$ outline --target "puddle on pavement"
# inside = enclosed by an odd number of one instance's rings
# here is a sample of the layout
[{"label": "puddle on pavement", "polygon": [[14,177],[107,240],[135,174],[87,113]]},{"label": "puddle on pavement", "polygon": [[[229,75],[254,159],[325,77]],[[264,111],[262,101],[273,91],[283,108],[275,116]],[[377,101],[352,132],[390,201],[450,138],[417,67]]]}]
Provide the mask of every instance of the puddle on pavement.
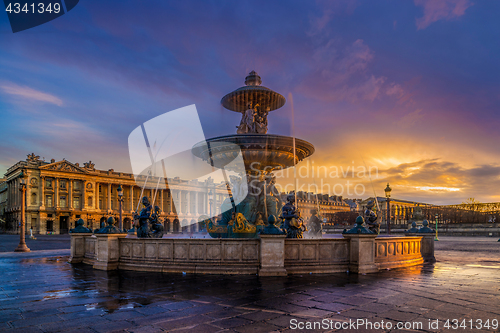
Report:
[{"label": "puddle on pavement", "polygon": [[495,266],[487,265],[473,264],[469,264],[465,266],[468,266],[466,267],[482,268],[499,269],[500,269],[500,266],[496,265]]},{"label": "puddle on pavement", "polygon": [[[258,300],[267,298],[270,291],[274,295],[300,292],[308,288],[318,289],[323,287],[328,289],[345,288],[350,289],[355,286],[368,287],[387,282],[404,284],[409,283],[420,283],[424,281],[438,283],[442,282],[442,278],[461,269],[447,263],[426,264],[398,270],[392,270],[366,276],[342,273],[326,275],[297,275],[284,278],[262,278],[252,276],[191,275],[169,274],[128,271],[104,271],[94,270],[91,265],[77,264],[72,265],[67,263],[68,257],[61,256],[45,258],[26,258],[16,262],[25,265],[16,272],[28,273],[32,269],[31,265],[40,265],[43,269],[40,276],[33,283],[50,288],[50,276],[58,276],[60,289],[54,286],[43,293],[39,290],[41,301],[62,300],[67,303],[68,307],[81,306],[84,311],[101,310],[109,313],[136,308],[159,302],[173,302],[212,298],[224,299],[245,298]],[[469,270],[489,268],[500,268],[499,261],[485,261],[460,266]],[[15,267],[10,261],[8,265]]]}]

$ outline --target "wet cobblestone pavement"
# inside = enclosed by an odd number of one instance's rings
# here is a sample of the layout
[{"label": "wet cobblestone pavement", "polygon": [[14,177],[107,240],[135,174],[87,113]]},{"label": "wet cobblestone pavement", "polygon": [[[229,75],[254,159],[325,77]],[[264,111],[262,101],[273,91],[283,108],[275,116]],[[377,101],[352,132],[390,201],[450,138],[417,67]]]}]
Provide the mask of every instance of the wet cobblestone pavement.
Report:
[{"label": "wet cobblestone pavement", "polygon": [[[492,326],[493,319],[500,320],[500,243],[490,238],[444,238],[436,244],[438,263],[405,269],[388,271],[369,275],[351,275],[344,273],[329,275],[300,275],[283,278],[260,278],[256,276],[226,276],[147,273],[120,271],[110,272],[96,271],[84,264],[72,265],[67,263],[66,251],[33,252],[28,254],[5,253],[0,255],[0,331],[13,332],[159,332],[163,331],[174,332],[296,332],[301,330],[292,328],[298,325],[317,322],[330,327],[303,331],[382,332],[500,332]],[[336,330],[335,323],[354,322],[359,319],[375,323],[422,323],[422,329],[368,329],[364,326]],[[467,328],[445,329],[444,325],[447,319],[465,320]],[[471,329],[470,324],[477,328],[480,319],[484,325],[489,319],[490,328]],[[438,329],[429,328],[429,322],[440,324]]]},{"label": "wet cobblestone pavement", "polygon": [[[64,235],[35,235],[36,239],[30,239],[28,235],[26,237],[26,243],[29,248],[33,251],[45,250],[66,249],[70,249],[70,235],[66,234]],[[0,253],[7,252],[12,252],[17,246],[19,242],[19,235],[0,234]]]}]

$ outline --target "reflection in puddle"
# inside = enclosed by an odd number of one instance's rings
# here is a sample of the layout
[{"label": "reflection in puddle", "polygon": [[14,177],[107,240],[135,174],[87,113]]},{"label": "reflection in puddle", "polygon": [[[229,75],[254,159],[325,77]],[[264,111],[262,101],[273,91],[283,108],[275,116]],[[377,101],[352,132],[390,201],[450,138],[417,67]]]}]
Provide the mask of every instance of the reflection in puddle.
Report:
[{"label": "reflection in puddle", "polygon": [[500,269],[500,266],[491,266],[476,264],[467,264],[469,265],[465,265],[469,267],[481,268],[485,268]]},{"label": "reflection in puddle", "polygon": [[56,299],[61,298],[72,296],[72,293],[77,292],[77,291],[69,289],[70,290],[51,291],[45,292],[49,295],[44,296],[42,300],[52,299]]},{"label": "reflection in puddle", "polygon": [[[62,258],[30,258],[23,261],[26,274],[36,272],[30,284],[46,286],[37,290],[38,300],[58,300],[67,305],[68,312],[91,311],[110,313],[137,308],[153,304],[170,304],[187,301],[206,302],[225,302],[244,299],[250,303],[278,297],[287,300],[288,296],[304,293],[311,289],[323,289],[329,292],[358,292],[360,288],[364,290],[376,290],[382,284],[386,288],[419,285],[432,286],[447,286],[452,278],[462,285],[467,274],[481,272],[483,278],[489,279],[498,272],[490,268],[500,269],[499,262],[476,262],[460,265],[441,262],[381,272],[377,274],[360,275],[343,273],[324,275],[294,275],[279,278],[271,277],[264,278],[254,275],[242,276],[220,275],[166,274],[150,272],[122,271],[104,271],[94,270],[91,265],[79,264],[70,265]],[[12,284],[12,288],[27,285],[26,280],[20,280],[19,284]],[[6,266],[14,264],[3,262]],[[13,273],[19,274],[19,270]]]}]

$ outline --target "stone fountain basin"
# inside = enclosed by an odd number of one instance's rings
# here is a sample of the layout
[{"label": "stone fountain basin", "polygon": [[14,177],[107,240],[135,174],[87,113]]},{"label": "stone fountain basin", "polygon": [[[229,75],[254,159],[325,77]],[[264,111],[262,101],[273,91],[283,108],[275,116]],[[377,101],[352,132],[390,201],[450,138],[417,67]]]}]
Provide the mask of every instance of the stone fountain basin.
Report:
[{"label": "stone fountain basin", "polygon": [[285,239],[285,235],[262,235],[257,239],[233,239],[139,238],[129,238],[124,234],[107,234],[71,233],[71,252],[70,263],[83,263],[92,265],[95,270],[113,270],[117,269],[171,273],[228,274],[253,274],[278,276],[290,274],[331,273],[345,272],[360,273],[374,273],[382,270],[420,265],[424,262],[435,262],[434,251],[434,234],[428,234],[382,237],[371,234],[354,234],[318,239]]},{"label": "stone fountain basin", "polygon": [[[204,142],[197,143],[192,149],[192,153],[196,156],[206,161],[213,166],[219,168],[223,168],[229,165],[241,153],[243,158],[246,171],[250,173],[264,170],[269,172],[294,166],[294,165],[313,154],[315,150],[313,145],[305,140],[295,139],[295,155],[293,147],[293,138],[286,136],[267,134],[237,134],[208,139]],[[245,170],[234,170],[232,171],[241,172]]]}]

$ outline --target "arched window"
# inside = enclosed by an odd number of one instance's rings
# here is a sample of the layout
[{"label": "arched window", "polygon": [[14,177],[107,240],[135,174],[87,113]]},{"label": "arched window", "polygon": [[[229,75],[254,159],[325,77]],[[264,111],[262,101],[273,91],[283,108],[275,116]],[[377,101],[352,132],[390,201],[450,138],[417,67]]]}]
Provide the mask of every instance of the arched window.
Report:
[{"label": "arched window", "polygon": [[176,218],[175,220],[174,218],[173,225],[173,232],[178,233],[176,232],[180,232],[180,221]]},{"label": "arched window", "polygon": [[92,196],[89,196],[88,199],[87,206],[92,207],[93,203],[93,199]]},{"label": "arched window", "polygon": [[165,233],[168,233],[170,230],[170,219],[166,218],[165,217],[164,223],[164,227]]}]

